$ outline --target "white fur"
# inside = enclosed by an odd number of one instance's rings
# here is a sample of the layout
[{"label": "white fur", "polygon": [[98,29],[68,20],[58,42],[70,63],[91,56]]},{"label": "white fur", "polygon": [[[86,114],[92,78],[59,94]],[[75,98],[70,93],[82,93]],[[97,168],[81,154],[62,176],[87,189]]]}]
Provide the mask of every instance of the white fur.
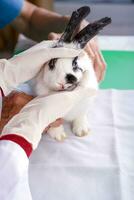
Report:
[{"label": "white fur", "polygon": [[[89,57],[85,51],[82,51],[78,58],[78,65],[82,68],[83,72],[82,73],[79,69],[76,73],[72,69],[72,58],[62,58],[57,60],[55,69],[51,71],[47,62],[42,68],[38,75],[33,79],[32,80],[30,84],[31,84],[34,92],[34,95],[38,96],[39,95],[45,95],[47,96],[54,93],[60,92],[61,88],[61,84],[64,85],[64,90],[65,90],[72,84],[66,84],[65,79],[65,75],[70,73],[74,75],[77,79],[79,84],[77,84],[82,86],[80,87],[86,88],[84,87],[91,89],[91,91],[97,91],[98,89],[98,84],[91,59]],[[72,131],[78,136],[83,136],[88,134],[89,132],[89,127],[87,120],[87,116],[88,108],[90,108],[92,102],[95,95],[95,93],[89,98],[91,99],[87,98],[84,99],[80,102],[75,105],[75,106],[68,114],[64,119],[71,122],[72,124]],[[52,128],[48,131],[51,137],[55,138],[56,140],[61,141],[65,139],[66,137],[63,126],[61,126],[57,128]],[[60,104],[60,102],[55,102],[55,98],[53,104]],[[44,114],[47,115],[47,113]]]}]

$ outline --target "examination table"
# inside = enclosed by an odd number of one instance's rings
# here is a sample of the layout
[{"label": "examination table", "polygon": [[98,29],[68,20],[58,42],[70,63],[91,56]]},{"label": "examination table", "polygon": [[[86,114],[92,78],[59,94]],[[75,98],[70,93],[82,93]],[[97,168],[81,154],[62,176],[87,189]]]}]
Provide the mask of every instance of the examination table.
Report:
[{"label": "examination table", "polygon": [[[99,38],[99,41],[105,58],[108,63],[107,71],[104,82],[101,83],[100,90],[92,108],[90,111],[88,116],[92,131],[90,135],[80,138],[73,135],[68,124],[65,124],[66,132],[68,133],[68,137],[64,142],[60,143],[54,140],[47,135],[44,135],[37,150],[32,155],[30,158],[29,173],[29,182],[33,200],[99,200],[134,200],[134,89],[134,79],[132,74],[134,70],[134,37],[108,37],[104,36]],[[122,55],[125,55],[125,51],[130,56],[127,62]],[[27,91],[27,85],[21,87],[25,91]],[[112,64],[113,69],[110,68]],[[119,59],[121,63],[119,65]],[[118,79],[116,76],[118,73]]]}]

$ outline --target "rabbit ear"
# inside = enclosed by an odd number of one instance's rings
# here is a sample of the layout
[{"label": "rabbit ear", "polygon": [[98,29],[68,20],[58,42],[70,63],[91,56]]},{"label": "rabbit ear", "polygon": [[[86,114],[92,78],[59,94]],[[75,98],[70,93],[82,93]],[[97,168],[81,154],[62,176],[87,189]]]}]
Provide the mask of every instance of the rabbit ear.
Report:
[{"label": "rabbit ear", "polygon": [[72,36],[78,26],[83,19],[89,14],[90,10],[91,9],[87,6],[83,6],[85,7],[82,7],[72,13],[70,20],[65,30],[58,43],[64,43],[62,42],[69,43],[70,43],[72,39]]},{"label": "rabbit ear", "polygon": [[103,18],[88,25],[82,30],[74,37],[73,42],[76,43],[79,48],[84,48],[88,41],[92,39],[95,35],[97,35],[99,31],[105,27],[107,25],[111,23],[111,18],[107,17],[106,17],[104,18]]}]

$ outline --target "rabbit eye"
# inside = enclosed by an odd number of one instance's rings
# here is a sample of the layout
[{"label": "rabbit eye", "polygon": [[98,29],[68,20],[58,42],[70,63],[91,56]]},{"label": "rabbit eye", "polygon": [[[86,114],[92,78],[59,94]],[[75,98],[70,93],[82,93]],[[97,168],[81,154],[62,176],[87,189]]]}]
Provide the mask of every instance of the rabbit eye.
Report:
[{"label": "rabbit eye", "polygon": [[74,68],[73,66],[73,71],[75,72],[79,70],[79,67],[75,66]]},{"label": "rabbit eye", "polygon": [[78,65],[78,61],[77,63],[78,56],[76,57],[75,57],[72,63],[74,73],[75,72],[79,71],[77,70],[83,71],[82,68],[81,69]]},{"label": "rabbit eye", "polygon": [[51,59],[48,64],[49,65],[49,69],[52,70],[55,68],[55,64],[57,60],[57,58],[53,58],[55,59]]},{"label": "rabbit eye", "polygon": [[82,72],[83,72],[82,68],[81,68],[77,66],[75,66],[74,68],[73,66],[73,71],[76,72],[80,70]]},{"label": "rabbit eye", "polygon": [[78,56],[74,58],[72,62],[73,67],[74,66],[77,66],[78,65],[77,60],[78,60]]}]

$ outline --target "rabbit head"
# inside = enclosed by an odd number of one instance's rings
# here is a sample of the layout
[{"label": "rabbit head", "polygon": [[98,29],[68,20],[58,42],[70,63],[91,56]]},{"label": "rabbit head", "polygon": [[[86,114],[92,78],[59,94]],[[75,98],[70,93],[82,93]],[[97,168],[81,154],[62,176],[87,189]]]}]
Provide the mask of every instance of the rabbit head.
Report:
[{"label": "rabbit head", "polygon": [[[83,52],[80,56],[73,58],[64,58],[56,59],[58,58],[53,59],[47,63],[45,65],[44,69],[43,78],[45,83],[49,89],[57,91],[64,90],[70,90],[76,87],[82,78],[83,74],[83,72],[89,68],[93,68],[91,59],[89,57],[86,53],[87,52],[81,51]],[[103,18],[88,25],[78,33],[75,36],[75,31],[78,27],[83,19],[88,15],[90,11],[90,7],[84,6],[86,7],[82,7],[77,10],[73,12],[69,22],[63,34],[57,43],[53,48],[58,47],[64,47],[78,49],[83,49],[89,40],[91,40],[102,28],[110,23],[111,23],[111,19],[107,17]]]}]

